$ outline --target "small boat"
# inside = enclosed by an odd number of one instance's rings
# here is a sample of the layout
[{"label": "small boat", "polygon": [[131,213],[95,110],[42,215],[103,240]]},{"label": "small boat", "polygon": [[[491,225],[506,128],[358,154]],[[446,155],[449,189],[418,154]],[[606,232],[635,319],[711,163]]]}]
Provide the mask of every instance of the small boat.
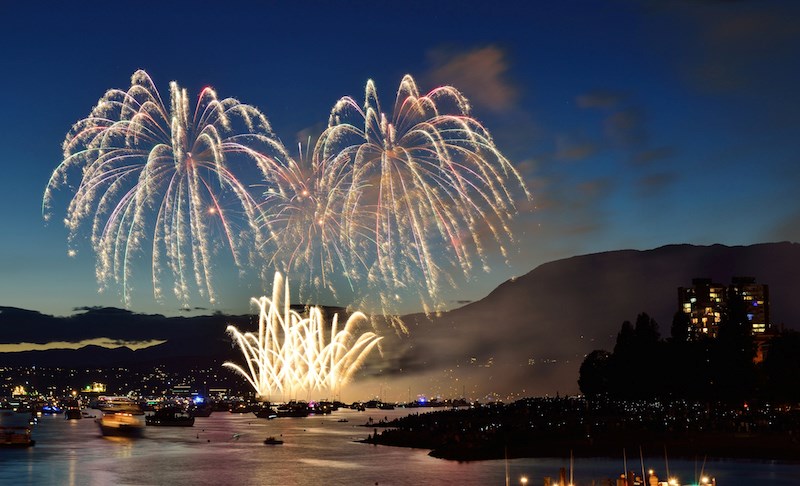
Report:
[{"label": "small boat", "polygon": [[337,422],[341,423],[345,423],[349,422],[349,420],[345,418],[341,418],[343,419],[339,419]]},{"label": "small boat", "polygon": [[64,412],[64,416],[66,420],[82,419],[82,414],[80,409],[78,408],[68,407]]},{"label": "small boat", "polygon": [[64,407],[64,418],[68,420],[82,419],[83,417],[81,409],[81,405],[80,401],[76,400],[69,400]]},{"label": "small boat", "polygon": [[282,405],[277,408],[277,417],[305,417],[309,416],[310,410],[307,403],[302,401],[291,401],[287,403]]},{"label": "small boat", "polygon": [[253,412],[256,417],[260,418],[273,419],[278,417],[277,412],[270,407],[265,407],[260,409]]},{"label": "small boat", "polygon": [[102,435],[107,436],[118,436],[137,437],[143,435],[144,425],[141,419],[132,413],[122,412],[106,413],[101,418],[95,419],[101,430]]},{"label": "small boat", "polygon": [[190,427],[194,425],[195,418],[191,414],[176,407],[166,407],[157,410],[151,415],[145,416],[145,422],[147,426],[177,426]]},{"label": "small boat", "polygon": [[29,447],[35,445],[35,441],[31,437],[31,430],[29,427],[21,426],[10,426],[6,427],[0,427],[0,447]]},{"label": "small boat", "polygon": [[40,413],[43,415],[58,415],[62,413],[62,409],[56,405],[52,404],[46,404],[41,406]]},{"label": "small boat", "polygon": [[265,445],[279,445],[283,444],[283,440],[277,439],[273,436],[270,436],[263,441]]},{"label": "small boat", "polygon": [[231,413],[248,413],[253,412],[257,409],[254,405],[247,403],[241,402],[231,404],[229,411]]},{"label": "small boat", "polygon": [[189,413],[194,417],[209,417],[213,412],[213,408],[210,406],[202,406],[198,407],[189,409]]},{"label": "small boat", "polygon": [[31,412],[18,412],[12,409],[0,408],[0,447],[28,447],[32,446],[36,443],[31,437],[31,429],[30,425],[31,417]]}]

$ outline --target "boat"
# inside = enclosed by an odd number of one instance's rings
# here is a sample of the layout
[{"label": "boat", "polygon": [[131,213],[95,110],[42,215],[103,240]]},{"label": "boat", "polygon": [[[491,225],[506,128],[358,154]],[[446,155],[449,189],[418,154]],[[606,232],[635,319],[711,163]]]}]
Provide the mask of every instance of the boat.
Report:
[{"label": "boat", "polygon": [[319,415],[329,415],[332,411],[331,404],[328,402],[309,402],[308,406],[310,414]]},{"label": "boat", "polygon": [[83,418],[80,401],[76,400],[70,400],[65,404],[64,411],[64,418],[68,420],[72,420],[79,419]]},{"label": "boat", "polygon": [[54,404],[49,403],[42,405],[41,404],[41,408],[37,411],[43,415],[58,415],[62,413],[62,408]]},{"label": "boat", "polygon": [[283,440],[277,439],[273,436],[269,436],[271,437],[268,437],[263,441],[265,445],[279,445],[283,444]]},{"label": "boat", "polygon": [[342,418],[337,421],[337,422],[341,423],[345,423],[349,422],[349,420],[345,418]]},{"label": "boat", "polygon": [[35,445],[35,441],[31,437],[31,431],[30,427],[24,426],[0,426],[0,447],[29,447]]},{"label": "boat", "polygon": [[285,404],[279,406],[276,411],[278,417],[306,417],[309,415],[310,411],[307,403],[302,401],[295,401],[293,400]]},{"label": "boat", "polygon": [[253,412],[256,417],[260,418],[273,419],[278,417],[277,412],[270,407],[264,407],[260,409]]},{"label": "boat", "polygon": [[99,398],[97,403],[96,408],[105,413],[110,413],[123,412],[138,415],[144,414],[141,405],[128,397],[118,396],[106,397],[104,396]]},{"label": "boat", "polygon": [[126,412],[114,412],[104,414],[101,418],[95,419],[101,430],[102,436],[117,436],[138,437],[143,435],[144,428],[144,424],[139,415]]},{"label": "boat", "polygon": [[213,412],[213,408],[209,405],[202,405],[204,406],[190,407],[188,411],[191,416],[196,417],[209,417]]},{"label": "boat", "polygon": [[175,426],[190,427],[194,425],[195,418],[187,412],[177,407],[165,407],[155,411],[152,415],[145,416],[145,422],[147,426]]},{"label": "boat", "polygon": [[20,412],[10,409],[4,408],[0,410],[0,447],[28,447],[32,446],[36,443],[31,437],[31,429],[30,425],[31,417],[31,413],[27,412]]},{"label": "boat", "polygon": [[65,409],[64,414],[65,419],[70,420],[78,419],[82,419],[82,414],[80,408],[74,407],[69,407]]},{"label": "boat", "polygon": [[242,402],[239,402],[230,404],[229,413],[247,413],[254,412],[257,408],[253,405],[248,403]]}]

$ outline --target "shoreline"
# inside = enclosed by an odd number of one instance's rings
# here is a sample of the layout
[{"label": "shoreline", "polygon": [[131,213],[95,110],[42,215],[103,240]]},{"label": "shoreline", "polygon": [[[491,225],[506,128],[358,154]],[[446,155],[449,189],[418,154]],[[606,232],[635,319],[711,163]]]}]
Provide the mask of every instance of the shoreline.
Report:
[{"label": "shoreline", "polygon": [[665,437],[642,440],[638,442],[613,440],[575,441],[564,440],[558,441],[547,440],[536,442],[505,444],[495,441],[480,444],[470,443],[431,444],[423,440],[415,440],[405,435],[379,434],[378,436],[356,441],[360,443],[430,450],[428,455],[441,459],[462,462],[523,458],[561,458],[571,456],[582,458],[606,458],[611,459],[623,456],[623,449],[633,458],[640,449],[645,457],[662,457],[667,452],[670,458],[691,459],[703,458],[709,460],[738,460],[753,462],[800,464],[800,443],[789,440],[782,440],[774,435],[711,434],[692,437],[689,441]]},{"label": "shoreline", "polygon": [[613,407],[593,408],[585,401],[572,399],[525,399],[512,404],[416,413],[389,421],[367,422],[362,426],[374,429],[362,443],[426,449],[431,457],[459,461],[476,461],[512,458],[605,457],[622,457],[625,449],[629,455],[665,456],[688,459],[703,458],[800,463],[800,410],[770,408],[766,411],[733,409],[722,406],[711,407],[684,402],[665,404],[629,403],[618,409]]}]

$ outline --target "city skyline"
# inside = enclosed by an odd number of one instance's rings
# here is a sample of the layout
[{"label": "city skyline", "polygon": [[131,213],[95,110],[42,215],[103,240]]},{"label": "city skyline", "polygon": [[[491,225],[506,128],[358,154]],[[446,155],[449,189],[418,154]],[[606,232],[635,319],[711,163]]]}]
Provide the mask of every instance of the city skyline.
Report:
[{"label": "city skyline", "polygon": [[[41,218],[41,197],[50,174],[60,161],[62,141],[74,122],[85,116],[108,88],[126,88],[135,69],[147,69],[162,92],[173,79],[194,95],[206,86],[262,110],[287,148],[319,135],[335,101],[346,94],[359,100],[367,79],[373,79],[382,98],[391,100],[402,75],[413,74],[423,93],[442,85],[453,85],[470,100],[473,115],[491,132],[499,149],[523,175],[533,202],[521,206],[514,222],[515,244],[507,259],[491,255],[486,273],[479,272],[444,297],[451,308],[482,297],[502,282],[554,259],[622,248],[647,249],[673,243],[737,245],[800,239],[794,183],[798,180],[796,122],[798,68],[790,61],[798,44],[797,7],[789,2],[674,2],[657,7],[622,1],[598,5],[588,2],[566,2],[557,6],[507,2],[498,7],[458,8],[448,2],[427,8],[427,16],[400,17],[387,5],[334,6],[253,8],[246,4],[227,4],[231,22],[220,20],[203,30],[215,13],[176,2],[156,11],[144,6],[94,4],[42,6],[5,5],[2,14],[16,21],[1,33],[9,75],[0,80],[0,88],[9,95],[1,129],[6,174],[0,187],[4,239],[0,243],[0,304],[64,316],[83,306],[123,306],[115,287],[99,295],[91,246],[85,241],[74,258],[67,257],[67,235],[58,212],[48,225]],[[137,283],[130,310],[168,315],[248,312],[249,297],[263,295],[268,282],[240,278],[221,264],[226,281],[217,306],[195,298],[192,313],[181,312],[178,301],[154,302],[147,280]],[[192,43],[183,26],[194,26],[201,42]],[[137,30],[136,25],[147,25],[157,36]],[[369,36],[376,21],[383,36]],[[413,2],[405,5],[412,13],[423,6]],[[403,311],[421,311],[412,302]],[[390,32],[403,40],[385,41]]]}]

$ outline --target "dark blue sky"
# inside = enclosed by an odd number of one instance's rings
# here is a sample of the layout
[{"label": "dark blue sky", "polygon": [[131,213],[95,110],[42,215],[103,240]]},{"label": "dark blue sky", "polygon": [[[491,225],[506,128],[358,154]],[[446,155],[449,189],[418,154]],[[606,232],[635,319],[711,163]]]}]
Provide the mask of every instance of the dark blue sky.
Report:
[{"label": "dark blue sky", "polygon": [[[374,79],[384,100],[391,101],[403,74],[413,74],[424,92],[444,83],[457,87],[471,100],[474,112],[526,178],[537,209],[524,208],[516,224],[518,247],[508,267],[497,263],[490,272],[448,297],[454,300],[479,299],[504,280],[552,259],[621,248],[647,249],[671,243],[738,244],[800,239],[800,206],[797,195],[800,148],[800,62],[800,4],[791,1],[535,2],[185,2],[3,2],[0,6],[0,92],[3,96],[0,124],[0,228],[0,304],[64,315],[77,306],[122,305],[114,290],[98,295],[91,249],[87,243],[76,258],[67,258],[66,231],[57,220],[45,224],[41,216],[41,195],[52,171],[59,163],[63,138],[73,123],[85,116],[108,88],[126,88],[135,69],[146,69],[164,95],[172,79],[194,94],[209,84],[223,97],[233,97],[262,109],[287,147],[321,130],[336,99],[348,94],[361,99],[366,79]],[[249,297],[265,292],[258,282],[230,281],[217,308],[227,313],[246,310]],[[154,303],[145,284],[138,287],[131,310],[175,314],[178,302]]]}]

